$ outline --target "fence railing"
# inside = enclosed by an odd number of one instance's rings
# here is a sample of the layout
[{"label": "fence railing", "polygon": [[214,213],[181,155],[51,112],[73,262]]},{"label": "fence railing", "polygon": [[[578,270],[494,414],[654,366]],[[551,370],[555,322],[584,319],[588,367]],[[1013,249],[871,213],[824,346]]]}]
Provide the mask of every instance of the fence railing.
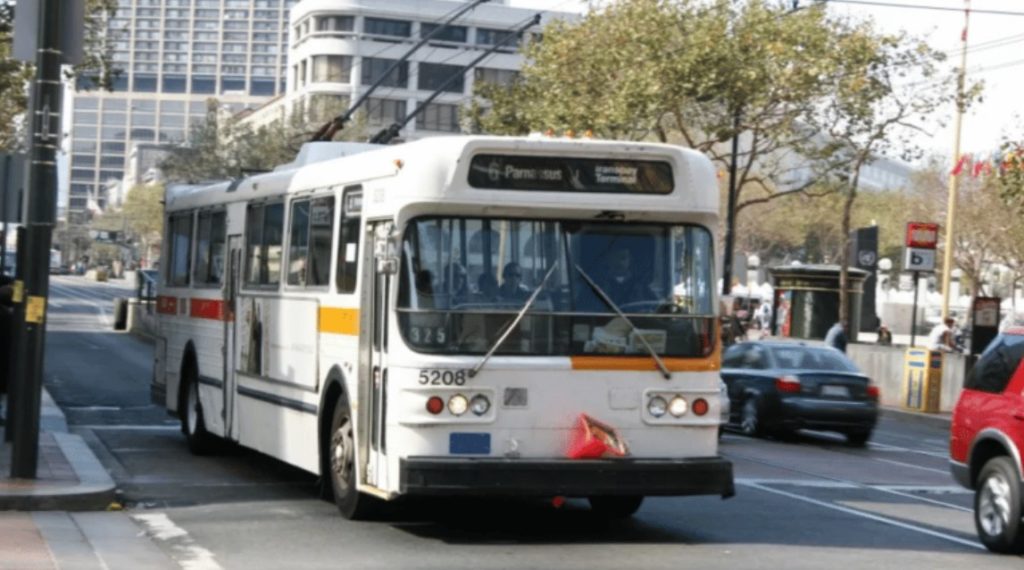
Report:
[{"label": "fence railing", "polygon": [[145,305],[147,314],[153,313],[157,295],[157,278],[158,272],[154,270],[140,270],[136,272],[136,297],[140,305]]}]

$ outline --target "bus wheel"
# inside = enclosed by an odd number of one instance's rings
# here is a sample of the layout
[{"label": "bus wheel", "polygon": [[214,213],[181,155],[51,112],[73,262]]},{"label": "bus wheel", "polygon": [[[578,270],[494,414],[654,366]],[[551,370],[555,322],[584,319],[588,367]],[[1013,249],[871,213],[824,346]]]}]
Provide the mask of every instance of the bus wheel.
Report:
[{"label": "bus wheel", "polygon": [[347,399],[342,394],[335,407],[332,418],[329,445],[330,475],[334,499],[342,515],[348,520],[361,520],[370,518],[375,506],[375,498],[359,492],[356,487],[357,475],[355,456],[355,448],[354,427]]},{"label": "bus wheel", "polygon": [[213,449],[214,444],[213,437],[206,429],[203,413],[198,391],[198,382],[193,368],[189,367],[183,377],[185,392],[180,412],[182,427],[182,431],[185,436],[189,450],[195,455],[205,455],[210,453]]},{"label": "bus wheel", "polygon": [[593,496],[588,499],[592,510],[600,516],[610,519],[622,519],[627,518],[636,513],[642,504],[644,497],[637,495],[629,495],[625,496]]}]

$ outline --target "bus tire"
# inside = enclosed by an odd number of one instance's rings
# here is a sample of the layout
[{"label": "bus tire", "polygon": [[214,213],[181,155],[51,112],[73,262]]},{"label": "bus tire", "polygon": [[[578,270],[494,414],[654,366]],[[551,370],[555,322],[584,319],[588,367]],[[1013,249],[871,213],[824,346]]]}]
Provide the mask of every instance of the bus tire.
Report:
[{"label": "bus tire", "polygon": [[179,406],[182,432],[185,437],[190,452],[195,455],[208,455],[213,449],[215,444],[214,437],[206,430],[202,406],[199,397],[199,384],[197,379],[198,375],[193,365],[189,362],[186,366],[182,375],[183,390],[181,405]]},{"label": "bus tire", "polygon": [[335,503],[344,518],[351,520],[363,520],[371,518],[377,506],[377,499],[357,491],[357,465],[355,459],[355,447],[354,428],[350,408],[345,395],[341,393],[333,411],[326,452],[328,457],[329,475]]},{"label": "bus tire", "polygon": [[643,503],[644,497],[640,495],[624,495],[620,496],[593,496],[588,498],[592,511],[604,518],[611,519],[624,519],[630,517],[636,513]]}]

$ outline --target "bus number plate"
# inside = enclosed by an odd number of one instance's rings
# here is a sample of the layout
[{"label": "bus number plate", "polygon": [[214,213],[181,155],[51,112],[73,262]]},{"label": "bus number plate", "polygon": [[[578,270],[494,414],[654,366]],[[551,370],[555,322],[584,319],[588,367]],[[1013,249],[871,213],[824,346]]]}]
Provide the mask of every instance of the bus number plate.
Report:
[{"label": "bus number plate", "polygon": [[437,369],[427,369],[419,371],[419,384],[423,385],[440,386],[450,386],[452,385],[461,386],[465,384],[467,376],[467,370]]}]

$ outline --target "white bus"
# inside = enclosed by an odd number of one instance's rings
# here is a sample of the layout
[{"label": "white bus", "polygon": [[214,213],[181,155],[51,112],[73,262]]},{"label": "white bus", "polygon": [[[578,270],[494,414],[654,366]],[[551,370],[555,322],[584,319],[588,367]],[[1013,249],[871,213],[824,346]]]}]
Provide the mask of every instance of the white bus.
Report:
[{"label": "white bus", "polygon": [[732,464],[718,456],[720,346],[717,337],[713,246],[719,208],[716,178],[711,162],[696,152],[666,145],[546,138],[444,137],[385,147],[350,143],[307,143],[294,163],[238,181],[169,189],[158,308],[160,330],[152,389],[155,399],[178,417],[191,450],[208,453],[212,437],[234,441],[319,475],[323,488],[348,519],[366,517],[378,502],[404,495],[499,495],[588,498],[594,510],[613,517],[633,514],[645,495],[733,495]]}]

